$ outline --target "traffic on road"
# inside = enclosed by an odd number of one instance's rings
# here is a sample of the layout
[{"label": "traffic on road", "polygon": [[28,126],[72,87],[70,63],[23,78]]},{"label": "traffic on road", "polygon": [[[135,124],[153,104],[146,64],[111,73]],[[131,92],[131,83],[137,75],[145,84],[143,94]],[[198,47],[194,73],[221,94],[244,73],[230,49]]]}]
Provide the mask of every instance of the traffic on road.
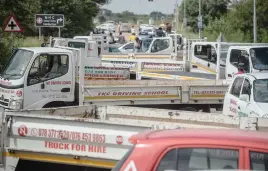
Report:
[{"label": "traffic on road", "polygon": [[[0,140],[0,171],[44,171],[57,170],[78,171],[90,170],[107,171],[183,171],[206,170],[259,170],[268,171],[268,163],[268,45],[265,38],[257,43],[256,33],[254,30],[254,43],[247,41],[226,41],[221,34],[216,41],[202,35],[202,29],[206,26],[213,36],[218,21],[210,21],[212,16],[208,14],[203,18],[201,8],[207,9],[211,7],[211,13],[216,16],[218,2],[213,5],[208,2],[202,6],[199,1],[199,15],[195,18],[190,18],[187,25],[186,13],[190,13],[191,7],[186,9],[185,0],[182,4],[181,12],[177,3],[171,20],[160,12],[152,12],[148,20],[137,19],[137,15],[128,11],[117,13],[101,8],[105,3],[92,1],[79,4],[76,0],[73,6],[59,7],[69,13],[49,13],[33,14],[35,25],[39,32],[39,40],[43,32],[49,38],[34,45],[12,46],[8,53],[0,51],[1,63],[0,86],[1,135]],[[3,38],[8,34],[13,37],[17,33],[27,36],[30,27],[24,31],[26,21],[12,12],[3,25]],[[90,25],[79,15],[83,24],[87,26],[87,32],[83,33],[83,27],[76,23],[77,17],[72,11],[100,11],[94,18],[87,15]],[[191,30],[198,31],[199,36],[194,38],[184,31]],[[183,13],[183,23],[179,23],[179,13]],[[224,23],[233,18],[224,14],[220,14],[226,17]],[[9,55],[9,59],[5,61],[1,53]],[[7,9],[7,3],[3,4],[0,8]],[[0,41],[0,50],[5,48]],[[230,8],[236,8],[232,2]],[[244,5],[241,1],[235,5]],[[77,27],[70,27],[74,22]],[[155,22],[158,17],[162,21]],[[244,38],[250,37],[248,32]],[[60,1],[54,5],[60,6]],[[151,0],[146,3],[155,3]],[[47,9],[42,3],[42,8]],[[260,32],[265,32],[263,28]],[[14,43],[9,39],[9,43]]]}]

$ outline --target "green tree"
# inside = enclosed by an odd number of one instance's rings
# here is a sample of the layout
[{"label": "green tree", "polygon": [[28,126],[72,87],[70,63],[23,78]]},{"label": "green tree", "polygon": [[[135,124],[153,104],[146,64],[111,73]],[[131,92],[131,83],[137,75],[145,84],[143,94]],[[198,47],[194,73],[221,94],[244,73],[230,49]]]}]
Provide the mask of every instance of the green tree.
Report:
[{"label": "green tree", "polygon": [[[240,1],[234,5],[233,5],[232,9],[228,15],[227,21],[227,25],[228,23],[231,30],[235,31],[240,30],[244,33],[245,37],[245,41],[250,42],[254,41],[253,40],[253,1],[251,0],[242,0],[244,1]],[[257,30],[258,36],[258,42],[267,42],[268,40],[268,36],[267,38],[268,32],[268,18],[267,20],[268,12],[268,1],[266,0],[257,0],[256,3],[257,27],[259,29]]]},{"label": "green tree", "polygon": [[[228,12],[228,6],[230,2],[230,0],[202,0],[201,10],[202,12],[203,20],[203,24],[206,25],[208,24],[210,20],[213,20],[220,17]],[[180,12],[181,20],[183,17],[184,2],[186,5],[187,25],[193,28],[194,31],[197,31],[197,18],[199,14],[199,1],[195,0],[183,0],[183,1],[180,7]]]}]

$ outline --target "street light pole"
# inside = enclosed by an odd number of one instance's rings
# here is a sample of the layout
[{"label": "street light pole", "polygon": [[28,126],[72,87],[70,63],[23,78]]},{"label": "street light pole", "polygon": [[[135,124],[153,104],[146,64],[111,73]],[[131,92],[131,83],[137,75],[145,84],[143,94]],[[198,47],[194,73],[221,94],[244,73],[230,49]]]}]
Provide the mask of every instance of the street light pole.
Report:
[{"label": "street light pole", "polygon": [[[199,15],[201,18],[201,0],[199,0]],[[201,28],[199,26],[199,37],[201,40]]]},{"label": "street light pole", "polygon": [[256,0],[254,0],[253,11],[254,11],[253,14],[253,24],[254,28],[253,29],[254,39],[254,43],[258,42],[257,41],[257,26],[256,11]]}]

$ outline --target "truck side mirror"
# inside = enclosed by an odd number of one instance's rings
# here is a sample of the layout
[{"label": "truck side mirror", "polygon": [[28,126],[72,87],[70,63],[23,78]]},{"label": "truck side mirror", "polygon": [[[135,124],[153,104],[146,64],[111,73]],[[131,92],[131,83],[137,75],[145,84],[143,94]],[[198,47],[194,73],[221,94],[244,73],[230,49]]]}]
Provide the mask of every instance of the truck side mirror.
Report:
[{"label": "truck side mirror", "polygon": [[241,94],[239,99],[242,101],[247,102],[249,101],[249,95],[247,94]]},{"label": "truck side mirror", "polygon": [[42,43],[41,46],[42,47],[46,47],[48,45],[46,43]]}]

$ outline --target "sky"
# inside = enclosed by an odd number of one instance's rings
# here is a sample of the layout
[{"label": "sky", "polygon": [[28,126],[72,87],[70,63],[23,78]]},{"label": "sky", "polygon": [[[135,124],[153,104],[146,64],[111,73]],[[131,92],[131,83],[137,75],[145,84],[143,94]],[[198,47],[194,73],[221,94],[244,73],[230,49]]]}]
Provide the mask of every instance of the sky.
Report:
[{"label": "sky", "polygon": [[179,4],[181,0],[158,0],[153,0],[153,2],[149,2],[148,0],[111,0],[111,3],[102,7],[103,8],[110,10],[114,13],[119,13],[123,11],[128,11],[133,12],[137,14],[149,14],[153,11],[159,11],[165,14],[170,14],[174,12],[174,6],[176,2],[177,1],[178,1]]}]

